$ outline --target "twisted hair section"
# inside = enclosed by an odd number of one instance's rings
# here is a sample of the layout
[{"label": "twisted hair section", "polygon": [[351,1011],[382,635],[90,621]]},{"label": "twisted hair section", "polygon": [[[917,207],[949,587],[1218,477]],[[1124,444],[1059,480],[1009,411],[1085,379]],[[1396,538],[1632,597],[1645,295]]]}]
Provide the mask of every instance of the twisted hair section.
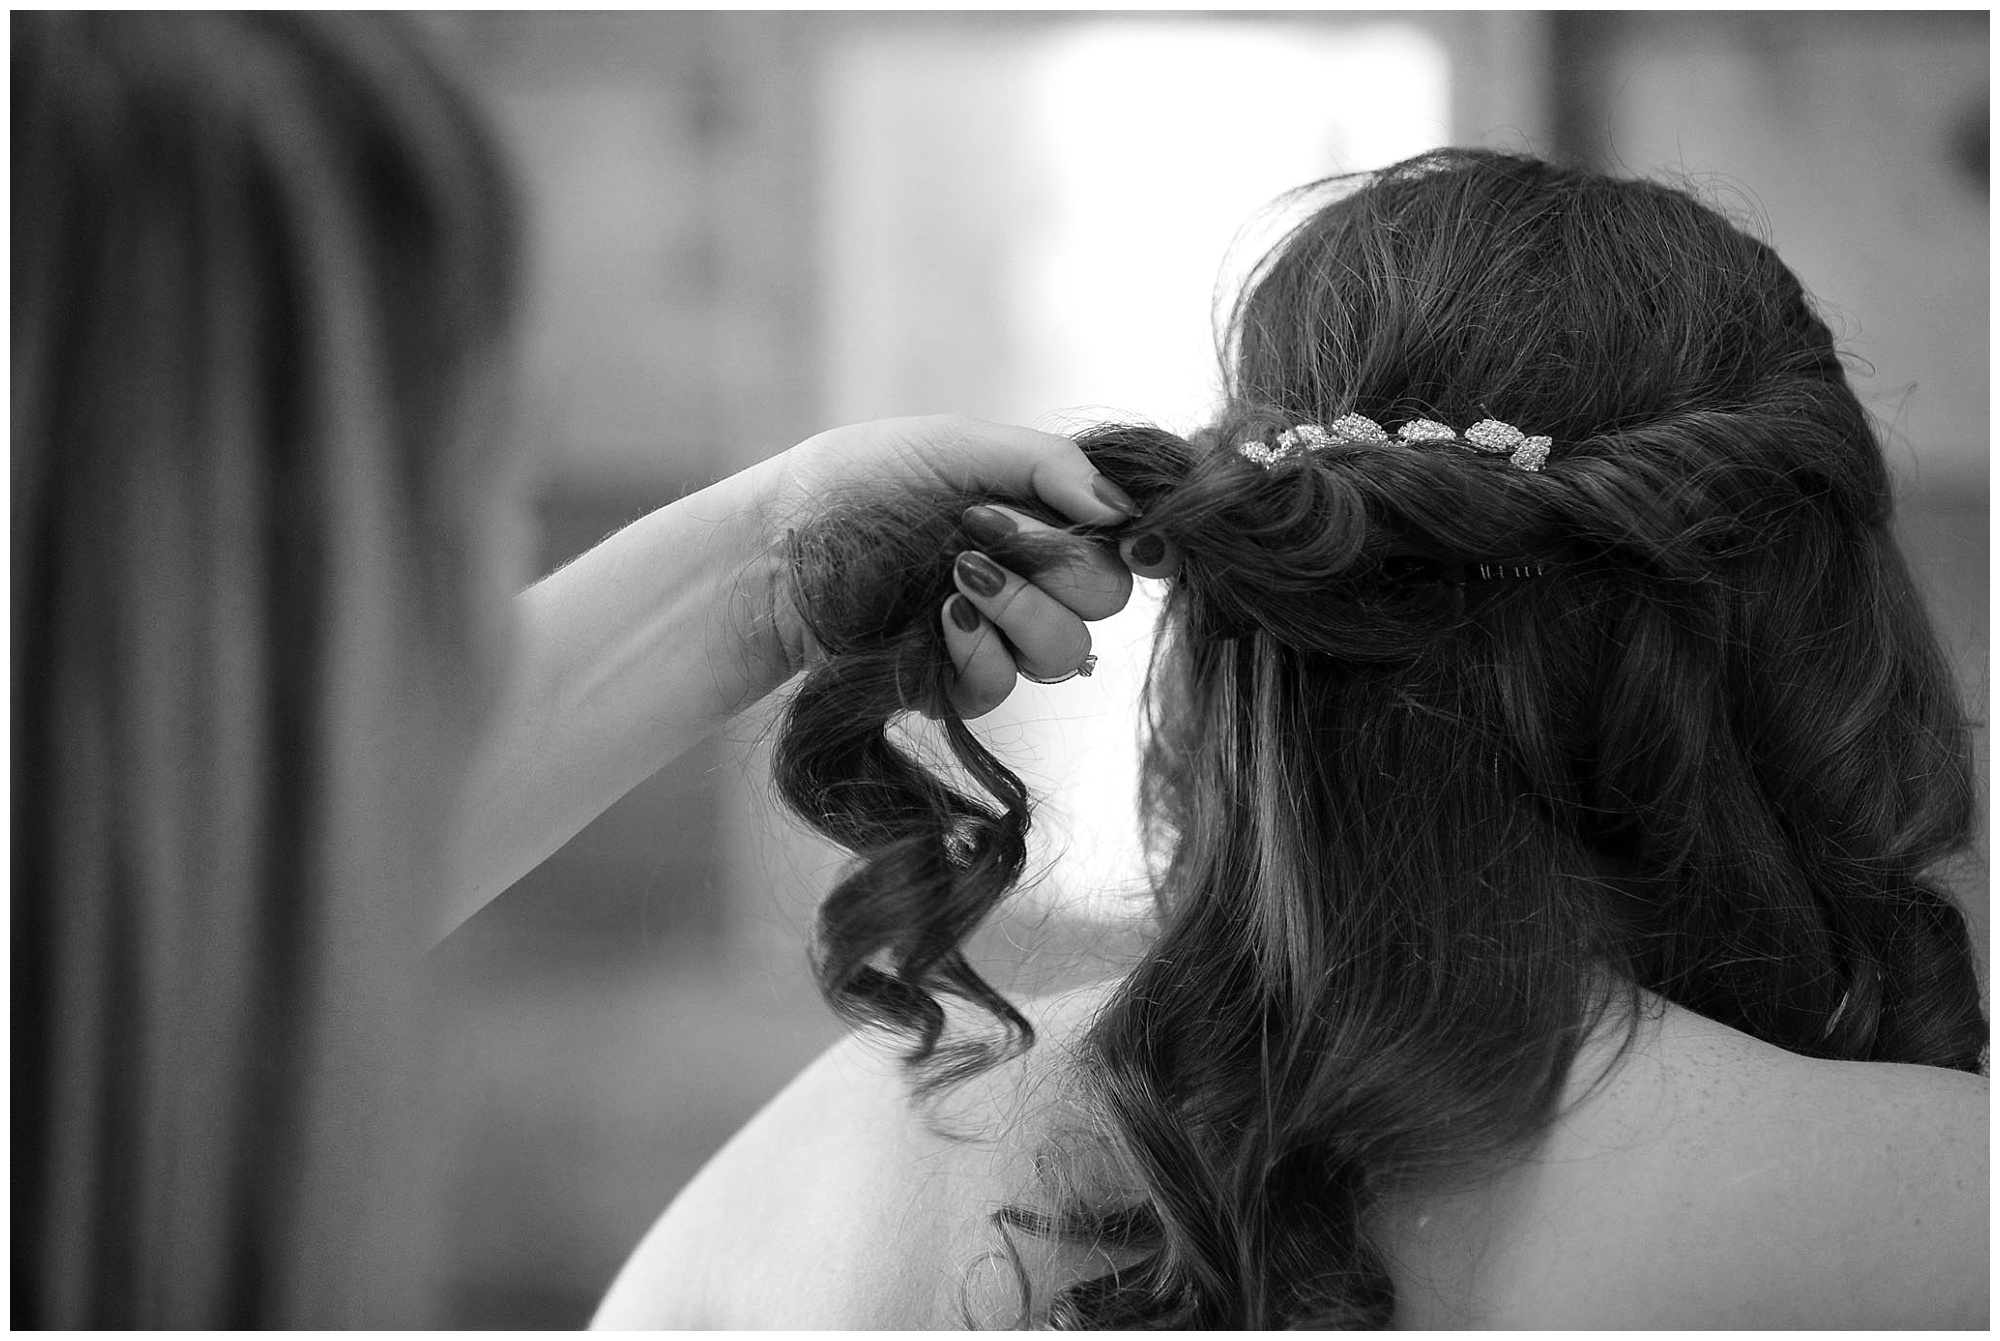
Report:
[{"label": "twisted hair section", "polygon": [[[1122,1191],[1077,1184],[1004,1214],[1014,1229],[1119,1249],[1120,1268],[1029,1301],[1035,1321],[1076,1326],[1382,1326],[1397,1314],[1380,1215],[1410,1193],[1461,1185],[1527,1150],[1557,1112],[1583,1044],[1606,1025],[1629,1041],[1650,1001],[1661,998],[1803,1055],[1981,1069],[1987,1037],[1966,921],[1936,872],[1971,845],[1976,808],[1964,711],[1888,525],[1891,500],[1878,442],[1799,283],[1767,248],[1685,193],[1487,153],[1447,152],[1399,165],[1317,211],[1261,267],[1236,311],[1227,406],[1190,438],[1139,425],[1104,426],[1079,445],[1186,557],[1169,591],[1149,693],[1142,807],[1158,860],[1156,941],[1079,1043],[1082,1094]],[[831,654],[795,700],[779,771],[785,797],[859,860],[821,910],[821,982],[846,1015],[905,1029],[921,1083],[944,1084],[1028,1041],[1026,1025],[973,974],[955,948],[1019,880],[1030,801],[1011,772],[947,716],[948,769],[928,768],[895,734],[898,713],[941,698],[941,606],[964,497],[861,501],[799,537],[802,600]],[[1236,449],[1354,412],[1386,424],[1499,418],[1555,442],[1539,472],[1445,442],[1342,443],[1261,465]],[[939,994],[985,1006],[1012,1036],[953,1052]],[[1519,561],[1527,580],[1472,582],[1453,576],[1482,561]]]},{"label": "twisted hair section", "polygon": [[[907,498],[867,498],[837,504],[790,538],[797,607],[826,656],[802,678],[787,706],[774,758],[774,780],[783,802],[815,829],[859,858],[821,903],[814,942],[814,965],[822,990],[836,1012],[852,1024],[885,1026],[910,1038],[909,1064],[920,1093],[938,1089],[1026,1048],[1034,1038],[1027,1020],[974,970],[961,951],[962,943],[1016,885],[1025,867],[1031,812],[1026,788],[947,705],[947,659],[936,614],[952,591],[948,555],[977,546],[960,522],[967,498],[936,494]],[[943,997],[969,1002],[997,1021],[999,1032],[947,1041]],[[906,722],[910,713],[939,709],[944,758],[928,760]]]}]

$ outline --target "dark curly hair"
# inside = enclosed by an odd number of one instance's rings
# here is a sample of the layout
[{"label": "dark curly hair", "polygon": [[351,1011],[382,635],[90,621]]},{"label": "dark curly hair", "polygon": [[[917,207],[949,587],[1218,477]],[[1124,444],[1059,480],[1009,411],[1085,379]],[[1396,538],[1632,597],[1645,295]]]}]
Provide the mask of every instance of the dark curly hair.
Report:
[{"label": "dark curly hair", "polygon": [[[1310,215],[1255,272],[1235,312],[1227,406],[1190,441],[1146,426],[1103,426],[1080,445],[1187,557],[1171,589],[1150,688],[1143,808],[1159,853],[1157,939],[1093,1024],[1080,1053],[1088,1102],[1138,1198],[1110,1204],[1080,1189],[999,1215],[1004,1228],[1124,1245],[1129,1265],[1032,1303],[1036,1321],[1089,1326],[1386,1326],[1396,1297],[1368,1215],[1385,1197],[1487,1168],[1547,1126],[1583,1040],[1607,1021],[1632,1029],[1647,992],[1802,1055],[1980,1069],[1987,1035],[1966,924],[1935,871],[1974,840],[1975,790],[1964,711],[1888,525],[1891,499],[1881,446],[1799,281],[1769,248],[1684,191],[1495,153],[1443,150],[1385,170]],[[904,709],[941,698],[938,610],[967,499],[930,496],[845,505],[796,537],[802,600],[832,656],[801,685],[781,740],[777,779],[789,804],[860,857],[821,909],[817,960],[825,993],[844,1016],[906,1029],[919,1086],[947,1084],[1031,1040],[1025,1022],[963,960],[958,947],[1021,875],[1029,797],[959,720],[943,722],[959,779],[896,743]],[[1358,442],[1259,466],[1233,449],[1354,412],[1383,422],[1504,420],[1555,442],[1538,473],[1450,443]],[[947,1038],[942,994],[984,1005],[1007,1034]],[[1477,565],[1497,559],[1540,576],[1480,582]]]}]

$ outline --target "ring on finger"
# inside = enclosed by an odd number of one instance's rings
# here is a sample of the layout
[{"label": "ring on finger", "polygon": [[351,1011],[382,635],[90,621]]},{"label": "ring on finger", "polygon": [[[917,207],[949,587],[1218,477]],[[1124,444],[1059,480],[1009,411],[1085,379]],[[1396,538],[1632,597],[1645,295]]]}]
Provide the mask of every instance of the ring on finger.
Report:
[{"label": "ring on finger", "polygon": [[1097,660],[1096,654],[1087,654],[1078,665],[1068,671],[1053,677],[1041,677],[1022,669],[1020,673],[1023,677],[1038,684],[1050,685],[1062,683],[1079,676],[1086,677],[1092,676]]}]

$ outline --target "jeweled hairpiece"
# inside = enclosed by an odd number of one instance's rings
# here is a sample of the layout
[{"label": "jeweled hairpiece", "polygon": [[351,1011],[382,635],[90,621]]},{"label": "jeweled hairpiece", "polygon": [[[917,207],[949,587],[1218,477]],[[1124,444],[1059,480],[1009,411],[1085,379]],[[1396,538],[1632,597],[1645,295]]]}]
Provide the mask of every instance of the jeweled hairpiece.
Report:
[{"label": "jeweled hairpiece", "polygon": [[[1450,443],[1482,454],[1507,456],[1514,467],[1529,472],[1539,472],[1548,458],[1552,442],[1547,436],[1531,436],[1512,425],[1493,419],[1484,419],[1461,432],[1437,421],[1419,418],[1400,426],[1393,438],[1406,443]],[[1301,453],[1348,445],[1371,445],[1391,442],[1391,435],[1379,423],[1359,414],[1346,414],[1329,425],[1301,424],[1280,432],[1272,443],[1244,442],[1236,449],[1242,457],[1267,468]]]}]

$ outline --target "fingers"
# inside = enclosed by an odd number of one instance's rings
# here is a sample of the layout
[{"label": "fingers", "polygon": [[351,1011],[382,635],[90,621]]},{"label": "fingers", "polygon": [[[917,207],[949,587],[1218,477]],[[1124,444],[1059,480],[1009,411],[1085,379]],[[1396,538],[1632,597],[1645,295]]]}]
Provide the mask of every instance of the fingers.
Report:
[{"label": "fingers", "polygon": [[[941,438],[955,434],[962,469],[948,480],[958,488],[1024,496],[1031,494],[1078,523],[1105,525],[1137,519],[1141,514],[1135,502],[1115,483],[1098,473],[1070,439],[1030,429],[967,419],[916,420]],[[1157,578],[1169,577],[1179,570],[1181,557],[1177,547],[1160,536],[1141,533],[1122,540],[1119,552],[1131,574]],[[1112,606],[1101,615],[1071,604],[1087,618],[1100,618],[1121,608],[1129,595],[1128,578]],[[1052,530],[1005,508],[994,507],[980,510],[1011,515],[1024,530]],[[1065,600],[1074,592],[1060,583],[1052,587],[1040,570],[1030,576]]]},{"label": "fingers", "polygon": [[1116,558],[1108,545],[1079,538],[1006,507],[985,504],[965,510],[964,525],[981,547],[958,555],[952,574],[959,591],[942,610],[946,646],[956,672],[950,699],[961,716],[971,718],[992,710],[1009,696],[1019,674],[1052,679],[1073,673],[1091,652],[1091,636],[1083,621],[1108,617],[1122,609],[1131,595],[1133,571],[1148,576],[1169,576],[1179,566],[1178,548],[1156,535],[1142,534],[1122,541]]},{"label": "fingers", "polygon": [[966,509],[962,521],[981,551],[1005,568],[1024,577],[1083,620],[1105,619],[1123,609],[1132,594],[1131,570],[1105,544],[1076,537],[1009,508],[996,505],[982,505]]},{"label": "fingers", "polygon": [[964,595],[956,594],[946,602],[941,615],[946,650],[956,673],[949,694],[953,706],[962,718],[976,718],[996,708],[1008,697],[1017,681],[1018,667],[998,631]]},{"label": "fingers", "polygon": [[1180,568],[1181,554],[1178,547],[1157,534],[1141,533],[1123,539],[1119,545],[1119,555],[1133,574],[1151,578],[1171,577]]},{"label": "fingers", "polygon": [[969,550],[956,559],[952,574],[962,596],[1006,638],[1019,671],[1045,679],[1062,676],[1077,668],[1091,650],[1091,636],[1082,619],[1047,593],[978,552]]},{"label": "fingers", "polygon": [[961,491],[1037,498],[1077,523],[1105,525],[1126,521],[1139,515],[1139,508],[1121,488],[1097,472],[1082,451],[1068,438],[1018,426],[994,424],[954,415],[902,421],[918,450],[928,457],[937,476]]},{"label": "fingers", "polygon": [[1139,516],[1139,508],[1123,490],[1100,474],[1071,439],[1024,427],[991,423],[962,416],[925,416],[872,421],[818,433],[788,454],[778,511],[809,506],[821,488],[866,480],[903,484],[928,479],[965,494],[1039,500],[1073,523],[1112,526]]},{"label": "fingers", "polygon": [[1132,573],[1105,544],[1076,537],[1008,508],[977,505],[964,513],[965,528],[983,548],[958,555],[952,574],[960,593],[945,604],[942,621],[947,650],[956,672],[950,699],[962,717],[972,718],[996,708],[1011,692],[1019,673],[1051,679],[1073,672],[1091,652],[1091,637],[1083,620],[1109,617],[1125,607],[1132,590]]}]

